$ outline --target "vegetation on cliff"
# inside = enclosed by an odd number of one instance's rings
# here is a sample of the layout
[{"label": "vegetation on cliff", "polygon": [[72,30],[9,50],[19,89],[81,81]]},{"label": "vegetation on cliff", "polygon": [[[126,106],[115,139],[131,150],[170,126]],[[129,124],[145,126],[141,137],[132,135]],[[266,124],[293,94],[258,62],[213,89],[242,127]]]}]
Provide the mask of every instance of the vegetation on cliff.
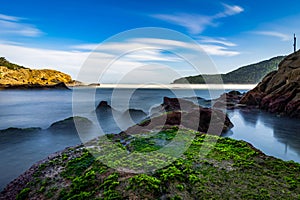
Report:
[{"label": "vegetation on cliff", "polygon": [[64,83],[66,84],[71,83],[73,82],[72,77],[64,73],[55,70],[45,69],[37,70],[33,69],[25,68],[21,66],[11,63],[4,58],[2,56],[0,59],[0,86],[4,87],[17,86],[25,86],[25,85],[29,87],[32,86],[32,87],[47,86],[55,85],[60,83]]},{"label": "vegetation on cliff", "polygon": [[284,56],[279,56],[258,63],[245,66],[225,74],[211,75],[203,75],[191,76],[178,79],[173,82],[173,83],[178,84],[183,84],[188,83],[193,84],[220,83],[220,77],[222,78],[224,83],[227,84],[255,84],[261,81],[263,77],[272,71],[276,70],[278,66],[278,65],[284,58]]},{"label": "vegetation on cliff", "polygon": [[21,69],[25,69],[25,67],[12,63],[6,60],[5,57],[0,57],[0,66],[4,66],[8,68],[9,69],[14,70]]},{"label": "vegetation on cliff", "polygon": [[[70,148],[31,168],[32,176],[21,184],[23,180],[16,180],[2,192],[1,198],[12,199],[55,199],[296,199],[300,197],[300,181],[299,177],[300,165],[293,162],[286,162],[265,155],[251,146],[246,142],[204,134],[188,130],[178,130],[175,126],[155,134],[152,132],[150,137],[145,137],[145,133],[139,137],[127,138],[127,142],[123,143],[119,140],[117,135],[108,135],[110,143],[103,144],[103,148],[111,149],[105,157],[118,158],[118,162],[111,168],[101,162],[104,158],[96,158],[86,149],[94,146],[101,139],[95,140],[85,147],[81,146]],[[177,135],[179,131],[188,134],[194,134],[194,138],[191,142],[189,148],[177,159],[171,160],[170,164],[150,173],[142,173],[124,172],[124,167],[133,169],[146,158],[141,153],[157,152],[162,146],[163,142],[157,142],[158,140],[170,143]],[[115,146],[125,149],[130,154],[137,153],[134,160],[125,159],[117,153]],[[157,155],[156,159],[169,160],[167,156]],[[204,156],[205,148],[211,149],[208,154]],[[148,165],[155,164],[154,160],[148,160]]]}]

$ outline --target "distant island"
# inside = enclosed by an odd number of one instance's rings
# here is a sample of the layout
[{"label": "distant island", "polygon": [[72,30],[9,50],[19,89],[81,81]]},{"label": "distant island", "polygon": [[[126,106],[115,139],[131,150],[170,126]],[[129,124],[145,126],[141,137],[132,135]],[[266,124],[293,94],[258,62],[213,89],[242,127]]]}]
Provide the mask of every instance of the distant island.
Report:
[{"label": "distant island", "polygon": [[277,70],[279,63],[286,57],[284,56],[278,56],[267,60],[261,61],[261,62],[241,67],[235,70],[225,74],[198,75],[194,76],[185,77],[178,79],[174,80],[173,84],[205,84],[209,83],[212,84],[216,83],[220,83],[220,76],[222,77],[224,85],[225,84],[255,84],[261,81],[265,75],[266,76],[269,73],[275,70]]},{"label": "distant island", "polygon": [[74,83],[70,75],[55,70],[47,69],[40,69],[42,70],[34,69],[30,69],[10,62],[3,57],[0,57],[0,88],[18,89],[22,89],[39,88],[39,89],[46,88],[57,88],[55,89],[63,88],[67,88],[66,84],[70,84]]}]

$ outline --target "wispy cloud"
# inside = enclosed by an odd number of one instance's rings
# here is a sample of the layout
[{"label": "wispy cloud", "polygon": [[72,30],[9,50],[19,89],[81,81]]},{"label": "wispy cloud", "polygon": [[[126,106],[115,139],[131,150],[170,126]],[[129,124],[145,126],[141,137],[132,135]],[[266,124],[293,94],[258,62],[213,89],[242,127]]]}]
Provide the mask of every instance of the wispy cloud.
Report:
[{"label": "wispy cloud", "polygon": [[215,18],[219,18],[235,15],[240,13],[244,11],[244,9],[242,7],[235,5],[232,6],[227,4],[223,4],[223,5],[225,9],[224,11],[219,13],[214,16]]},{"label": "wispy cloud", "polygon": [[99,44],[91,43],[87,44],[82,44],[70,46],[71,49],[82,50],[86,50],[91,51],[95,49],[96,49]]},{"label": "wispy cloud", "polygon": [[260,35],[269,36],[276,37],[283,41],[287,41],[291,39],[291,37],[289,35],[274,31],[256,31],[252,33]]},{"label": "wispy cloud", "polygon": [[201,33],[207,26],[213,26],[214,24],[212,18],[208,16],[196,15],[197,14],[191,15],[193,14],[186,14],[182,13],[180,14],[173,15],[163,14],[156,14],[151,16],[153,17],[162,20],[187,28],[190,33],[195,34]]},{"label": "wispy cloud", "polygon": [[[49,68],[58,70],[70,74],[75,80],[81,70],[83,65],[87,63],[88,69],[83,70],[84,74],[78,77],[80,81],[89,82],[95,82],[99,81],[99,77],[95,75],[99,69],[106,70],[100,81],[108,83],[116,83],[125,77],[130,77],[123,79],[134,81],[153,80],[167,83],[178,77],[197,73],[188,61],[192,61],[197,66],[203,67],[203,73],[211,73],[211,64],[210,59],[207,55],[225,56],[225,57],[237,55],[239,52],[229,50],[227,47],[233,45],[230,43],[224,45],[226,40],[209,41],[207,37],[207,43],[198,44],[192,42],[158,38],[130,38],[121,42],[108,42],[101,44],[91,43],[74,45],[65,50],[55,50],[40,48],[25,47],[21,44],[2,41],[0,44],[0,56],[4,56],[11,61],[32,68]],[[132,75],[140,78],[132,78]],[[218,45],[222,41],[224,44]],[[89,51],[93,51],[92,55]]]},{"label": "wispy cloud", "polygon": [[199,39],[199,43],[206,43],[219,44],[229,47],[233,47],[238,45],[234,43],[227,40],[223,38],[216,38],[204,37],[200,37]]},{"label": "wispy cloud", "polygon": [[42,35],[43,32],[34,26],[34,25],[21,22],[25,19],[18,17],[1,14],[0,15],[0,36],[10,36],[14,35],[30,37],[37,37],[41,35]]},{"label": "wispy cloud", "polygon": [[17,17],[8,15],[0,14],[0,20],[12,21],[16,21],[14,22],[19,21],[23,18],[21,18]]},{"label": "wispy cloud", "polygon": [[[153,49],[163,49],[172,52],[174,49],[179,48],[187,50],[195,50],[195,45],[188,42],[173,40],[169,39],[145,38],[134,38],[136,39],[131,39],[125,42],[113,42],[109,43],[101,44],[101,49],[112,54],[117,54],[118,52],[129,51],[134,49],[141,51],[134,57],[139,59],[139,61],[143,61],[141,58],[145,58],[144,61],[148,59],[151,60],[164,60],[169,59],[169,61],[173,61],[173,57],[172,59],[161,53],[163,51],[153,51]],[[227,49],[237,45],[224,39],[215,39],[207,37],[202,37],[198,42],[199,46],[203,51],[209,55],[220,56],[231,56],[238,55],[239,52]],[[88,50],[93,51],[93,50],[97,51],[98,44],[79,44],[81,45],[76,45],[69,47],[75,50]],[[151,49],[151,51],[146,51],[143,49]]]},{"label": "wispy cloud", "polygon": [[157,14],[151,15],[151,17],[165,21],[184,27],[192,34],[198,34],[202,32],[209,26],[217,26],[216,22],[214,22],[218,19],[238,14],[244,11],[242,7],[235,5],[232,6],[227,4],[223,4],[224,8],[224,11],[223,11],[211,16],[195,14],[177,13],[179,14]]},{"label": "wispy cloud", "polygon": [[12,62],[28,67],[38,69],[47,68],[54,69],[70,74],[74,79],[79,70],[81,65],[87,57],[89,53],[79,52],[73,52],[57,50],[53,50],[40,48],[25,47],[17,44],[6,42],[6,44],[0,42],[0,56],[5,57]]}]

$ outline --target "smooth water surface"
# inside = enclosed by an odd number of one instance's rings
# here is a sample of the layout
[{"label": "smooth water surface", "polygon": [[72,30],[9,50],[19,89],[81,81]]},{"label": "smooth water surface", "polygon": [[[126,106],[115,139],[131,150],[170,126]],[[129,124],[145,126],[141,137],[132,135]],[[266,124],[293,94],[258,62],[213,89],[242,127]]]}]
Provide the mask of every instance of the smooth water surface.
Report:
[{"label": "smooth water surface", "polygon": [[[50,154],[62,150],[66,147],[75,145],[80,143],[81,141],[77,134],[55,134],[46,130],[54,122],[73,116],[72,107],[72,101],[76,102],[80,106],[80,110],[75,114],[89,118],[100,101],[107,101],[111,104],[111,96],[114,89],[97,89],[95,95],[96,99],[72,99],[72,90],[8,90],[0,91],[0,130],[6,129],[10,127],[24,128],[33,127],[40,127],[44,130],[20,130],[12,130],[0,134],[0,190],[4,188],[6,184],[18,176],[36,162],[47,157]],[[299,119],[279,118],[273,115],[259,111],[242,110],[228,111],[229,116],[235,127],[224,136],[241,140],[245,140],[265,153],[272,156],[287,160],[293,160],[300,163],[300,130]],[[195,94],[189,90],[180,89],[171,91],[166,89],[140,89],[135,91],[130,99],[129,107],[142,110],[148,114],[151,107],[159,105],[163,100],[163,96],[174,97],[191,97],[195,95],[207,99],[216,98],[225,91],[219,90],[215,90],[212,95],[208,90],[194,90]],[[123,112],[127,100],[125,94],[132,91],[123,89],[118,91],[117,100],[113,108]],[[105,133],[116,132],[119,130],[116,125],[104,119],[101,124],[104,128]],[[84,97],[95,89],[78,89],[77,91]],[[199,101],[207,106],[207,102]],[[89,107],[91,104],[95,105],[93,108]]]}]

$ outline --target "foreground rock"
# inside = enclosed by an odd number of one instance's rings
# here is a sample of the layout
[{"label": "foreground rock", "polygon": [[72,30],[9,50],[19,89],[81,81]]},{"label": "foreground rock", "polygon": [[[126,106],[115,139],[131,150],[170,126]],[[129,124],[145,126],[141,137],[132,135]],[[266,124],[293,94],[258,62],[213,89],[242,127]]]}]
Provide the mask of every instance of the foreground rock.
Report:
[{"label": "foreground rock", "polygon": [[[86,150],[95,146],[101,139],[93,142],[84,149],[83,145],[70,148],[50,156],[46,159],[34,165],[22,175],[9,184],[0,195],[0,199],[6,200],[21,199],[188,199],[297,199],[300,194],[299,164],[292,162],[286,162],[265,155],[245,142],[203,134],[186,130],[182,134],[194,134],[195,137],[186,151],[177,158],[171,158],[158,151],[162,144],[170,144],[178,132],[174,128],[157,133],[149,133],[148,137],[138,137],[131,139],[128,150],[124,150],[120,141],[113,141],[100,145],[100,150],[107,149],[96,158]],[[148,174],[138,171],[143,164],[148,167],[157,169]],[[209,154],[205,154],[202,149],[210,148]],[[130,168],[133,172],[125,172],[123,168]],[[125,152],[124,157],[119,155],[120,151]],[[132,155],[129,160],[126,155]],[[115,162],[108,162],[113,158]],[[170,164],[165,165],[166,161]]]},{"label": "foreground rock", "polygon": [[300,51],[299,51],[288,56],[279,64],[278,71],[275,71],[268,74],[255,88],[244,95],[240,102],[241,104],[245,104],[251,106],[257,106],[257,107],[270,112],[282,115],[300,118]]}]

